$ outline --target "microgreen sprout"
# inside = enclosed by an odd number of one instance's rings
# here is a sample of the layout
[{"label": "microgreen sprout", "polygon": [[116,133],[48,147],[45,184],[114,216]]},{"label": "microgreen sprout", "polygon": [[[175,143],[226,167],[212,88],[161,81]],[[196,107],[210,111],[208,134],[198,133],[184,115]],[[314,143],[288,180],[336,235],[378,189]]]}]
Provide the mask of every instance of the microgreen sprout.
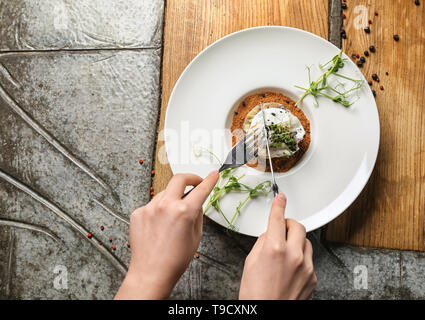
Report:
[{"label": "microgreen sprout", "polygon": [[[344,67],[344,60],[342,57],[341,59],[342,49],[337,55],[323,65],[319,65],[322,70],[328,68],[325,72],[320,75],[316,81],[311,81],[311,71],[309,66],[308,68],[309,88],[305,88],[297,85],[295,87],[304,91],[303,95],[298,100],[295,105],[298,106],[301,101],[308,95],[310,94],[314,97],[316,106],[318,106],[318,96],[322,96],[327,98],[346,107],[353,105],[348,99],[347,95],[359,89],[363,86],[363,80],[357,80],[341,74],[337,72]],[[345,91],[341,91],[337,90],[341,83],[334,87],[329,84],[329,77],[332,75],[347,80],[355,84],[352,88]]]},{"label": "microgreen sprout", "polygon": [[[265,181],[252,188],[240,181],[245,175],[236,176],[235,172],[238,168],[230,168],[222,171],[219,176],[217,183],[213,190],[203,211],[204,215],[211,206],[222,215],[227,224],[227,228],[231,230],[235,230],[234,222],[240,214],[242,209],[248,201],[250,199],[261,196],[265,196],[270,193],[272,189],[272,185],[270,181]],[[246,197],[238,205],[235,210],[233,217],[229,220],[224,213],[220,205],[220,201],[222,197],[231,192],[235,192],[246,193]],[[221,164],[221,162],[212,152],[204,150],[211,155]]]}]

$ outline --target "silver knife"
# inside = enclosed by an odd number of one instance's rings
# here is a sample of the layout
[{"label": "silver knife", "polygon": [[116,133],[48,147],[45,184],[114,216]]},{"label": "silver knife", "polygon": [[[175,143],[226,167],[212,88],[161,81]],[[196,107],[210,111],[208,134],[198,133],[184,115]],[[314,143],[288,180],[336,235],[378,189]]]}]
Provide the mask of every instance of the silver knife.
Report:
[{"label": "silver knife", "polygon": [[266,142],[266,146],[268,157],[271,174],[273,183],[272,185],[272,189],[275,197],[279,192],[278,185],[277,185],[274,174],[273,166],[270,153],[269,144],[269,139],[268,132],[266,128],[266,122],[264,110],[262,104],[260,104],[260,108],[262,113],[263,125],[264,134]]}]

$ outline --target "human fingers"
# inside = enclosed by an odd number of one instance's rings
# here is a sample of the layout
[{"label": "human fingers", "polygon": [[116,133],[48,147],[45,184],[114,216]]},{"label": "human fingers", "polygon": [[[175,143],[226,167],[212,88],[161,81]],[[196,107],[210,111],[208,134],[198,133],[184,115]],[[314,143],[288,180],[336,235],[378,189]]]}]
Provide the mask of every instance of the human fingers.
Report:
[{"label": "human fingers", "polygon": [[270,212],[268,223],[267,234],[267,238],[277,242],[285,243],[286,228],[286,224],[284,216],[285,212],[286,204],[286,197],[282,194],[278,194],[274,199]]},{"label": "human fingers", "polygon": [[166,191],[165,189],[167,198],[172,199],[180,199],[183,195],[184,191],[187,186],[196,186],[202,182],[202,178],[197,175],[188,173],[184,173],[186,174],[178,174],[174,175],[167,186]]},{"label": "human fingers", "polygon": [[306,238],[306,230],[304,226],[296,221],[292,219],[288,219],[286,220],[287,232],[287,244],[293,248],[299,249],[302,253],[304,251],[304,247]]},{"label": "human fingers", "polygon": [[204,179],[188,194],[184,200],[189,203],[193,206],[201,208],[203,204],[213,189],[217,182],[219,177],[219,171],[215,170],[210,172],[208,176]]}]

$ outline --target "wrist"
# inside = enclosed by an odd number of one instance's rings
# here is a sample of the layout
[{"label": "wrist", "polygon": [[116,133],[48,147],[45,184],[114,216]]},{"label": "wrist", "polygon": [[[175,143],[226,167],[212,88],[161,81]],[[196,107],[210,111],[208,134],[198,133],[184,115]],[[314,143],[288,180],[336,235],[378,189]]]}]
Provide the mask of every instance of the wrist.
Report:
[{"label": "wrist", "polygon": [[141,273],[132,271],[131,266],[124,280],[120,289],[117,294],[116,298],[121,299],[155,300],[166,299],[169,297],[173,288],[165,279],[157,279],[157,277],[153,276],[148,273]]}]

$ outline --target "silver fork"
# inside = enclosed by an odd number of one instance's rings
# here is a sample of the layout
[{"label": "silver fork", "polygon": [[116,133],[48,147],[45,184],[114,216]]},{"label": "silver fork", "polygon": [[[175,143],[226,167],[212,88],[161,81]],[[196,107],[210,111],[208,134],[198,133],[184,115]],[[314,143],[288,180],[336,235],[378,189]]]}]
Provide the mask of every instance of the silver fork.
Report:
[{"label": "silver fork", "polygon": [[[258,144],[259,138],[262,134],[261,131],[256,129],[256,130],[251,131],[233,147],[228,154],[223,164],[218,171],[221,172],[227,169],[232,168],[236,168],[241,166],[245,164],[254,158],[258,156]],[[183,194],[182,198],[186,197],[194,188],[193,188]]]}]

